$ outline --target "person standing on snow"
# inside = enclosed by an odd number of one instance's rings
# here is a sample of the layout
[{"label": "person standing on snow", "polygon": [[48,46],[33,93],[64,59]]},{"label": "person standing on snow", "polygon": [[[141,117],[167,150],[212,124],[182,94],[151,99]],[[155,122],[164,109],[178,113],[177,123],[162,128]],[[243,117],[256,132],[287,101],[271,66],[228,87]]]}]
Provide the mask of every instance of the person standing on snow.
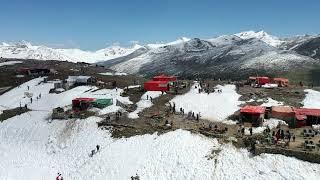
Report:
[{"label": "person standing on snow", "polygon": [[56,180],[61,180],[61,174],[59,172],[56,178]]},{"label": "person standing on snow", "polygon": [[97,153],[100,149],[100,146],[98,145],[96,145]]},{"label": "person standing on snow", "polygon": [[251,137],[253,133],[253,131],[252,127],[249,128],[250,134]]}]

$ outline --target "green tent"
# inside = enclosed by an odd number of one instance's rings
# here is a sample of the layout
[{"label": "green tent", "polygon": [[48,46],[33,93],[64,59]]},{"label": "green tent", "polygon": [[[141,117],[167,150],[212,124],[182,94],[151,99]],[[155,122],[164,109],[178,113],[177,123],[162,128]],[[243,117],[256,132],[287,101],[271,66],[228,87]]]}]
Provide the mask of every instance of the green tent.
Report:
[{"label": "green tent", "polygon": [[93,102],[93,106],[99,108],[104,108],[113,104],[113,99],[97,99]]}]

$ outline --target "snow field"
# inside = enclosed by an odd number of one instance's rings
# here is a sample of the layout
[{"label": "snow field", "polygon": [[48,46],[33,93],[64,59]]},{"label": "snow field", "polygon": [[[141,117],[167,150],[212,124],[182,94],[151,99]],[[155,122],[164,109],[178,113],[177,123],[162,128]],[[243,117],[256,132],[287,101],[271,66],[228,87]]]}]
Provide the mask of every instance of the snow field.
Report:
[{"label": "snow field", "polygon": [[[53,108],[59,107],[63,107],[71,104],[72,99],[79,97],[102,98],[113,98],[113,105],[107,107],[101,110],[98,114],[103,114],[116,111],[120,109],[116,104],[116,99],[126,104],[132,104],[128,97],[124,97],[120,96],[122,89],[107,89],[97,90],[97,87],[91,86],[79,86],[67,91],[63,92],[59,94],[49,94],[49,90],[54,86],[53,82],[44,83],[38,84],[43,81],[43,78],[37,78],[23,84],[19,87],[14,88],[14,89],[0,96],[0,110],[9,109],[19,107],[21,101],[21,106],[27,104],[30,109],[38,111],[46,111],[51,112]],[[30,98],[25,96],[25,91],[33,94],[33,101],[31,104]],[[36,97],[41,93],[41,98],[36,100]],[[29,85],[29,91],[28,87]]]},{"label": "snow field", "polygon": [[[0,123],[0,179],[11,180],[22,179],[26,180],[43,179],[54,179],[58,172],[62,173],[65,179],[77,180],[92,179],[98,180],[111,179],[128,180],[137,173],[141,179],[157,179],[161,180],[174,179],[212,179],[216,180],[231,179],[293,179],[297,180],[308,179],[320,179],[320,165],[306,162],[280,155],[263,154],[258,156],[252,157],[248,151],[243,149],[237,149],[229,144],[221,146],[216,139],[211,139],[182,130],[173,131],[159,136],[155,134],[149,135],[136,136],[129,138],[113,139],[109,131],[99,129],[96,123],[102,119],[95,117],[85,119],[55,120],[48,124],[47,120],[50,115],[51,111],[31,111],[11,118]],[[59,94],[47,94],[43,92],[42,98],[31,106],[38,108],[49,109],[58,106],[63,106],[71,104],[71,99],[78,96],[103,97],[114,97],[129,103],[129,99],[120,99],[119,94],[122,90],[98,90],[94,87],[81,86]],[[8,101],[13,97],[14,103],[5,103],[13,107],[23,99],[23,91],[18,88],[12,90],[1,96],[1,100]],[[23,84],[21,88],[29,84],[31,90],[38,93],[42,89],[50,90],[51,84],[35,85],[42,79],[36,79]],[[102,149],[92,157],[88,157],[90,153],[98,143]],[[211,152],[218,149],[222,150],[214,156]],[[220,95],[227,93],[228,87]],[[192,92],[194,96],[199,94]],[[210,100],[215,99],[211,96]]]},{"label": "snow field", "polygon": [[[211,139],[182,130],[178,130],[161,135],[149,135],[137,136],[125,139],[112,139],[107,131],[98,129],[96,123],[100,118],[93,117],[83,120],[76,120],[54,121],[49,124],[44,120],[46,113],[31,112],[10,119],[0,124],[0,137],[2,142],[0,146],[2,159],[0,163],[0,179],[47,179],[54,178],[57,172],[62,173],[65,179],[75,179],[79,180],[86,179],[128,179],[137,173],[141,179],[250,179],[316,179],[320,177],[320,165],[310,163],[279,155],[264,154],[254,157],[246,150],[242,149],[239,150],[230,145],[219,145],[216,139]],[[88,154],[98,143],[102,150],[90,158]],[[212,155],[211,150],[221,149],[220,154]]]},{"label": "snow field", "polygon": [[218,85],[217,88],[222,90],[222,93],[210,93],[209,95],[206,93],[198,93],[198,87],[196,90],[195,86],[199,87],[199,83],[195,83],[189,92],[185,94],[177,96],[171,100],[171,103],[175,103],[178,111],[181,107],[185,109],[185,113],[192,111],[196,113],[200,113],[201,117],[213,121],[224,121],[228,116],[233,114],[233,113],[241,108],[239,106],[242,102],[238,100],[240,95],[236,93],[234,85],[223,85],[225,86]]},{"label": "snow field", "polygon": [[320,108],[320,92],[318,91],[317,91],[310,89],[306,89],[305,92],[307,93],[305,98],[302,103],[304,108]]}]

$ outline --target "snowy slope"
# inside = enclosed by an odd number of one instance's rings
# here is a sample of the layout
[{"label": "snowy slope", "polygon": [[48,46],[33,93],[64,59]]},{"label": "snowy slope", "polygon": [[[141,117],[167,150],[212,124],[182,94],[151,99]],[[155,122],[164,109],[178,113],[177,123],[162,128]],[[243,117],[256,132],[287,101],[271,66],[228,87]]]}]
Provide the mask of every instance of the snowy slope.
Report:
[{"label": "snowy slope", "polygon": [[179,76],[187,76],[191,77],[199,75],[206,77],[215,77],[226,78],[226,76],[233,78],[236,77],[238,78],[245,77],[260,70],[266,70],[270,73],[274,71],[287,71],[295,67],[308,68],[320,62],[308,57],[300,55],[292,51],[284,51],[270,45],[256,38],[247,39],[243,39],[235,35],[229,36],[221,36],[212,39],[204,40],[196,38],[173,45],[169,45],[151,49],[135,57],[126,59],[110,65],[107,62],[105,65],[114,70],[123,72],[140,74],[150,76],[161,73],[172,74]]},{"label": "snowy slope", "polygon": [[277,70],[289,70],[293,68],[294,67],[292,66],[301,67],[301,64],[310,64],[314,63],[315,64],[319,62],[309,57],[308,57],[292,53],[281,53],[274,51],[272,51],[257,57],[250,59],[244,64],[240,67],[243,69],[251,68],[258,69],[267,69],[272,70],[270,69]]},{"label": "snowy slope", "polygon": [[[48,91],[52,83],[36,85],[43,79],[39,78],[26,83],[19,88],[13,89],[0,97],[0,103],[14,98],[12,103],[6,102],[6,106],[15,106],[24,99],[21,95],[28,85],[31,92],[43,93],[42,98],[31,105],[36,110],[13,117],[0,123],[0,179],[11,180],[22,179],[26,180],[43,179],[54,179],[58,172],[62,173],[64,179],[77,180],[93,179],[97,180],[110,179],[128,180],[137,173],[141,179],[185,179],[189,180],[194,179],[292,179],[320,179],[320,165],[306,162],[280,155],[263,154],[259,156],[252,157],[247,150],[237,149],[230,145],[220,145],[216,139],[211,139],[182,130],[178,130],[161,135],[149,135],[137,136],[129,138],[113,139],[109,131],[99,129],[96,122],[102,120],[96,116],[85,119],[54,120],[49,124],[47,120],[53,107],[69,105],[73,97],[103,97],[108,96],[119,98],[119,91],[104,89],[96,91],[96,87],[83,86],[58,94],[47,94],[44,90]],[[90,153],[98,143],[101,148],[100,152],[89,158]],[[212,150],[222,150],[219,154],[212,155]],[[125,98],[120,101],[131,103]],[[226,99],[214,99],[221,102]],[[111,112],[117,109],[110,109]]]},{"label": "snowy slope", "polygon": [[144,46],[151,49],[153,49],[159,48],[170,45],[174,45],[181,44],[190,40],[191,39],[186,37],[182,37],[174,41],[167,43],[162,43],[148,44]]},{"label": "snowy slope", "polygon": [[[59,94],[49,94],[49,90],[54,86],[53,82],[43,83],[42,84],[43,78],[36,78],[25,83],[20,86],[13,89],[0,96],[0,110],[11,109],[16,107],[23,106],[27,104],[28,108],[33,110],[40,111],[46,111],[50,112],[53,108],[66,106],[71,104],[72,99],[79,97],[104,98],[112,98],[115,103],[117,99],[118,100],[126,104],[131,104],[132,102],[126,97],[120,96],[122,89],[106,89],[96,90],[99,88],[92,86],[79,86],[72,89],[68,91],[63,92]],[[116,109],[115,104],[104,109],[99,113],[107,113],[111,109]],[[33,103],[31,103],[31,99],[25,96],[25,92],[32,94]],[[41,99],[35,99],[40,93],[41,95]],[[29,85],[29,90],[27,88]],[[56,100],[59,99],[59,101]]]},{"label": "snowy slope", "polygon": [[272,46],[277,47],[281,45],[284,41],[283,41],[278,38],[274,36],[272,36],[267,33],[263,31],[257,31],[259,32],[251,31],[246,31],[244,32],[243,32],[235,34],[237,36],[243,39],[248,39],[255,38],[260,40]]},{"label": "snowy slope", "polygon": [[316,108],[320,109],[320,92],[318,91],[317,91],[310,89],[306,89],[305,92],[307,93],[305,98],[302,103],[304,106],[302,107],[309,108]]},{"label": "snowy slope", "polygon": [[201,118],[207,119],[213,121],[225,121],[227,117],[231,115],[236,111],[240,109],[239,105],[243,102],[238,101],[240,95],[236,93],[234,85],[223,85],[225,86],[218,85],[217,88],[222,90],[222,93],[209,93],[211,94],[203,93],[198,93],[199,84],[195,83],[191,88],[189,92],[185,94],[177,96],[170,101],[176,104],[177,111],[181,107],[184,109],[186,114],[190,111],[194,112],[195,114],[200,112]]}]

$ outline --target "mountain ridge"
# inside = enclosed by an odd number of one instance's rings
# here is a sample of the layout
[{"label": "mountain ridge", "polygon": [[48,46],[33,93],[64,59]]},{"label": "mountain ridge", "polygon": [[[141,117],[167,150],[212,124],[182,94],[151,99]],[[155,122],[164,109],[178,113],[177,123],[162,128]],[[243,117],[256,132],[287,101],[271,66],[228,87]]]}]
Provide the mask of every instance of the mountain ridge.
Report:
[{"label": "mountain ridge", "polygon": [[24,41],[16,44],[4,43],[0,46],[0,56],[7,58],[33,59],[50,60],[57,60],[77,62],[98,63],[116,71],[144,75],[146,76],[156,74],[163,73],[187,76],[237,76],[237,74],[244,76],[254,72],[260,71],[272,73],[290,71],[290,69],[300,67],[308,69],[313,66],[320,64],[319,58],[320,36],[315,35],[305,36],[299,36],[283,39],[270,35],[263,31],[245,31],[240,33],[228,35],[224,35],[209,39],[191,38],[182,37],[175,41],[167,43],[149,44],[141,46],[137,44],[131,47],[112,46],[107,48],[95,51],[85,51],[78,49],[59,49],[49,48],[45,46],[34,46],[30,43]]}]

